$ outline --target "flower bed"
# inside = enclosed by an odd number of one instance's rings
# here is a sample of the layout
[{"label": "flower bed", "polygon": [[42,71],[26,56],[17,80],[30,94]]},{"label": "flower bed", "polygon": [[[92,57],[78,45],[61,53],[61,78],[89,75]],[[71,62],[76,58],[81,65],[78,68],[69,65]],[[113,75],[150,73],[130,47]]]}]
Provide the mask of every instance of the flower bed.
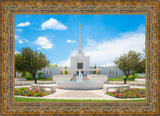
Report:
[{"label": "flower bed", "polygon": [[120,99],[123,98],[141,98],[145,97],[145,89],[129,89],[131,90],[120,91],[112,92],[108,92],[107,95],[113,96]]},{"label": "flower bed", "polygon": [[17,78],[24,78],[22,77],[14,77]]},{"label": "flower bed", "polygon": [[49,92],[41,91],[34,90],[36,91],[34,91],[27,87],[23,87],[19,88],[15,88],[15,95],[28,96],[36,97],[40,97],[45,96],[51,94]]},{"label": "flower bed", "polygon": [[145,77],[139,77],[141,78],[137,78],[140,79],[145,79]]}]

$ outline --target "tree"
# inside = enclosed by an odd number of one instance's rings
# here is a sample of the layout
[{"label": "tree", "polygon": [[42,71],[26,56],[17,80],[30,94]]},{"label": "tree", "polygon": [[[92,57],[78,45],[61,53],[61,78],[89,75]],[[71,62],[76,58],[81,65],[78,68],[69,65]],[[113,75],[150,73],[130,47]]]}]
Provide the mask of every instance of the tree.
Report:
[{"label": "tree", "polygon": [[43,68],[44,68],[49,65],[49,61],[47,60],[45,55],[42,53],[40,52],[39,54],[37,51],[33,51],[31,48],[27,47],[28,48],[23,48],[21,52],[20,50],[20,53],[15,55],[15,70],[19,72],[27,72],[31,73],[33,77],[35,80],[35,84],[37,84],[36,81],[36,75],[37,71],[42,69]]},{"label": "tree", "polygon": [[140,61],[138,66],[137,67],[135,72],[138,73],[145,73],[145,49],[143,49],[143,53],[141,55],[141,61]]},{"label": "tree", "polygon": [[126,77],[125,79],[124,77],[124,84],[126,84],[126,80],[131,73],[136,72],[137,68],[137,66],[138,68],[142,60],[141,59],[140,53],[136,53],[135,51],[129,51],[128,54],[124,54],[122,55],[114,61],[114,62],[120,70],[122,70],[124,74]]},{"label": "tree", "polygon": [[135,71],[137,73],[145,73],[145,58],[141,59],[141,60],[138,65]]}]

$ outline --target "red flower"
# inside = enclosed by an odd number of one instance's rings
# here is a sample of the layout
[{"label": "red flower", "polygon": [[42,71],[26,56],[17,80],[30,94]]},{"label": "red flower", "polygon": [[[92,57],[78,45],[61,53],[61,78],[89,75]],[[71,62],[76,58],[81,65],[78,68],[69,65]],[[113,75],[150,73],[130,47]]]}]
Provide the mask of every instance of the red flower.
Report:
[{"label": "red flower", "polygon": [[139,94],[136,95],[139,96]]},{"label": "red flower", "polygon": [[120,96],[125,96],[123,95],[122,95]]},{"label": "red flower", "polygon": [[115,95],[118,96],[118,94]]},{"label": "red flower", "polygon": [[34,93],[31,94],[34,95]]},{"label": "red flower", "polygon": [[133,96],[132,92],[131,95],[132,96]]}]

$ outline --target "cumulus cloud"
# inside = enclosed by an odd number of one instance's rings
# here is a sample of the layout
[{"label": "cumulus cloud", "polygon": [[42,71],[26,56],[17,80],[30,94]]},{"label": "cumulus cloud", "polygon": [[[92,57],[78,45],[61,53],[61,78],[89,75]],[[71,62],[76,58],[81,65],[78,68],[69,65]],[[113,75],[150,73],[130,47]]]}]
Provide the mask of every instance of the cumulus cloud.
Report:
[{"label": "cumulus cloud", "polygon": [[77,41],[68,39],[66,42],[69,43],[75,43]]},{"label": "cumulus cloud", "polygon": [[62,67],[66,66],[69,67],[70,65],[70,58],[66,59],[68,60],[63,60],[59,62],[58,61],[58,66],[64,66]]},{"label": "cumulus cloud", "polygon": [[22,39],[26,42],[28,43],[30,42],[26,39]]},{"label": "cumulus cloud", "polygon": [[20,52],[19,51],[15,51],[15,54],[19,54]]},{"label": "cumulus cloud", "polygon": [[19,23],[19,24],[15,26],[19,27],[23,27],[31,25],[30,24],[30,22],[28,21],[24,23]]},{"label": "cumulus cloud", "polygon": [[50,40],[49,42],[49,39],[45,36],[41,37],[38,37],[37,41],[36,39],[36,45],[37,43],[40,47],[37,49],[45,48],[43,49],[47,49],[52,48],[53,44]]},{"label": "cumulus cloud", "polygon": [[41,29],[44,30],[48,29],[57,30],[66,30],[67,28],[67,26],[66,26],[55,19],[54,18],[50,18],[50,19],[43,23],[42,22]]},{"label": "cumulus cloud", "polygon": [[19,44],[25,43],[25,42],[29,43],[30,42],[26,39],[20,39],[19,36],[15,35],[15,40],[17,40]]},{"label": "cumulus cloud", "polygon": [[22,40],[18,40],[19,44],[22,44],[24,42]]},{"label": "cumulus cloud", "polygon": [[[96,64],[96,65],[101,66],[109,66],[114,65],[114,60],[121,55],[128,52],[130,50],[131,50],[142,53],[144,48],[145,48],[145,29],[143,26],[139,26],[135,32],[128,32],[119,34],[119,37],[115,38],[107,38],[104,40],[100,41],[96,41],[93,39],[89,39],[91,38],[86,39],[86,44],[84,47],[84,51],[85,55],[91,56],[90,57],[90,65],[93,66]],[[62,63],[64,67],[64,64],[67,65],[70,63],[69,58],[61,62],[61,65]],[[75,51],[73,51],[71,55],[75,54]]]},{"label": "cumulus cloud", "polygon": [[130,50],[132,50],[138,52],[143,52],[143,48],[145,48],[145,34],[143,33],[135,33],[131,32],[130,34],[129,32],[127,33],[119,34],[122,35],[118,38],[114,39],[111,41],[96,42],[95,40],[89,39],[87,40],[87,44],[84,49],[85,53],[85,54],[90,56],[90,62],[93,67],[94,64],[101,65],[105,65],[112,64],[116,58],[120,56],[122,54],[126,53]]}]

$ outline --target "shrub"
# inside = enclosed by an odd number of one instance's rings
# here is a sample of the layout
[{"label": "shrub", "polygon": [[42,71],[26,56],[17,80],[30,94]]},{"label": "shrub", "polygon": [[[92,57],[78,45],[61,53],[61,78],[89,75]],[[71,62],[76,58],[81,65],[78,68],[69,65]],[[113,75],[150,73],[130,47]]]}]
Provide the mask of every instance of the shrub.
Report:
[{"label": "shrub", "polygon": [[64,74],[68,74],[68,72],[66,71],[64,71]]},{"label": "shrub", "polygon": [[41,77],[45,74],[42,72],[38,72],[37,76],[40,77]]},{"label": "shrub", "polygon": [[27,79],[28,80],[32,80],[33,79],[32,74],[31,74],[28,72],[23,72],[22,75],[22,77]]},{"label": "shrub", "polygon": [[126,80],[130,80],[134,81],[136,77],[135,73],[131,74],[133,75],[128,76],[128,79]]},{"label": "shrub", "polygon": [[[64,74],[68,74],[68,72],[66,71],[64,71]],[[66,65],[65,68],[66,69],[67,69]]]},{"label": "shrub", "polygon": [[140,77],[140,75],[139,77],[137,73],[132,73],[128,78],[128,80],[135,80],[135,79]]},{"label": "shrub", "polygon": [[44,80],[48,81],[52,81],[54,79],[52,78],[47,78],[41,77],[37,77],[36,76],[37,80],[41,80],[46,81]]}]

